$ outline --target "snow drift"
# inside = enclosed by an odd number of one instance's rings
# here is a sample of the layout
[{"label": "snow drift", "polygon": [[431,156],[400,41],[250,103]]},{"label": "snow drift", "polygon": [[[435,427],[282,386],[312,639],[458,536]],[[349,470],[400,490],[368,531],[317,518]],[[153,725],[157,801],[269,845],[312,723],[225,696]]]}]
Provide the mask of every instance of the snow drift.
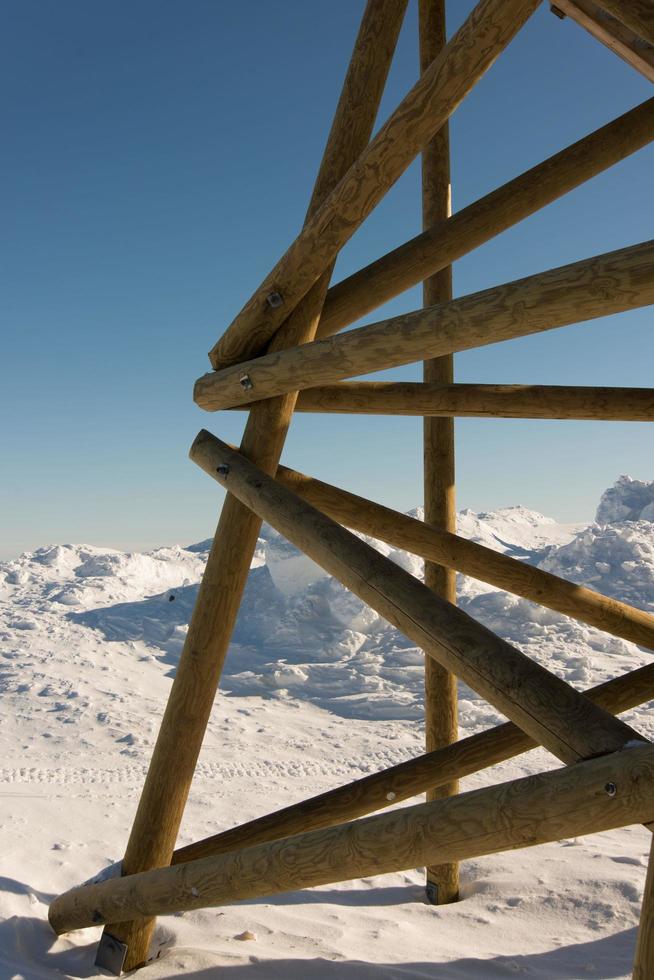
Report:
[{"label": "snow drift", "polygon": [[[45,920],[48,898],[120,857],[186,631],[210,543],[138,553],[81,545],[50,545],[0,565],[0,683],[4,712],[1,736],[4,819],[0,820],[5,865],[0,883],[0,977],[33,980],[55,976],[93,976],[93,936],[85,933],[54,941]],[[432,975],[470,980],[521,973],[540,978],[628,977],[649,838],[643,829],[631,829],[465,864],[463,903],[438,910],[422,904],[421,872],[415,871],[162,920],[158,940],[176,952],[143,970],[143,980],[209,973],[230,965],[243,980],[265,977],[417,977]],[[182,843],[421,752],[422,652],[268,527],[263,528],[184,824]],[[622,477],[601,498],[596,522],[586,527],[567,527],[522,506],[458,515],[462,535],[623,600],[654,611],[654,484]],[[460,607],[571,683],[583,688],[650,661],[651,653],[500,590],[459,576]],[[558,764],[541,749],[464,781],[471,788]],[[496,710],[461,685],[461,734],[468,734],[501,720]],[[376,548],[418,576],[419,559],[367,538]],[[645,706],[629,713],[628,721],[650,737],[654,734],[650,713]],[[256,957],[233,939],[246,931],[256,935]],[[417,959],[407,964],[400,928]],[[371,966],[350,959],[354,949]]]}]

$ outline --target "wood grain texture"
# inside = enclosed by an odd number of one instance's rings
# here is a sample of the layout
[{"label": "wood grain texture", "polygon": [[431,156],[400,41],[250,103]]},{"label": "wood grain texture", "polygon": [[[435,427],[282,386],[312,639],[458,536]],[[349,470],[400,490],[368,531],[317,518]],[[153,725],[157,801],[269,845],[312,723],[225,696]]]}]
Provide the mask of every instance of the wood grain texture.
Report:
[{"label": "wood grain texture", "polygon": [[[195,384],[195,400],[200,407],[212,411],[254,401],[291,390],[304,389],[416,361],[528,335],[654,303],[654,240],[638,245],[597,256],[459,298],[450,302],[389,319],[279,353],[265,355],[240,365],[204,375]],[[245,372],[251,380],[252,390],[244,391],[239,381]]]},{"label": "wood grain texture", "polygon": [[[481,0],[477,6],[428,70],[422,76],[326,200],[235,319],[210,353],[211,364],[217,369],[233,364],[262,351],[278,327],[386,193],[442,125],[515,35],[538,5],[539,0]],[[267,299],[274,292],[282,297],[282,304],[272,308]]]},{"label": "wood grain texture", "polygon": [[597,0],[597,5],[630,29],[633,33],[654,46],[654,0]]},{"label": "wood grain texture", "polygon": [[[425,521],[448,531],[456,531],[454,420],[450,418],[429,416],[423,420],[423,476]],[[457,679],[427,654],[425,658],[424,700],[425,748],[430,751],[456,741],[458,737]],[[421,163],[423,228],[428,228],[451,217],[451,205],[449,125],[445,122],[423,151]],[[426,72],[446,45],[445,0],[418,0],[420,72]],[[458,863],[426,868],[427,896],[432,904],[446,904],[459,898],[459,872]],[[426,561],[424,565],[424,583],[448,602],[456,603],[456,572],[444,565]],[[427,307],[452,300],[452,268],[449,264],[423,282],[423,305]],[[453,380],[453,354],[423,362],[423,377],[426,382],[451,384]],[[445,798],[458,792],[458,782],[453,781],[427,791],[427,800]]]},{"label": "wood grain texture", "polygon": [[[606,830],[651,819],[654,814],[654,746],[643,746],[445,799],[403,808],[331,828],[316,831],[217,856],[74,889],[55,899],[48,912],[51,925],[58,934],[120,917],[124,919],[196,909],[426,865],[450,862]],[[613,782],[619,792],[610,797],[604,787]]]},{"label": "wood grain texture", "polygon": [[[555,6],[582,27],[624,61],[650,81],[654,81],[654,47],[629,28],[623,18],[619,20],[604,11],[599,3],[594,0],[556,0]],[[623,6],[628,7],[628,0],[623,0]]]},{"label": "wood grain texture", "polygon": [[318,338],[332,335],[430,275],[471,251],[646,145],[654,138],[654,97],[626,113],[459,211],[444,222],[440,222],[332,287],[328,292],[318,329]]},{"label": "wood grain texture", "polygon": [[281,465],[276,473],[278,481],[339,523],[405,550],[522,597],[602,630],[654,650],[654,616],[646,612],[472,541],[430,525],[409,516]]},{"label": "wood grain texture", "polygon": [[633,980],[651,980],[654,975],[654,838],[650,850],[645,886],[643,897],[633,972]]},{"label": "wood grain texture", "polygon": [[[224,853],[255,844],[333,825],[351,820],[388,807],[432,788],[447,784],[534,748],[536,743],[512,723],[508,722],[334,789],[178,849],[173,856],[173,864]],[[649,664],[585,692],[586,696],[612,714],[616,714],[654,698],[654,664]]]},{"label": "wood grain texture", "polygon": [[628,726],[607,714],[578,692],[448,602],[435,595],[424,584],[265,473],[226,444],[204,430],[197,436],[190,453],[192,460],[283,535],[445,667],[467,683],[525,731],[565,762],[616,750],[641,737]]},{"label": "wood grain texture", "polygon": [[[170,862],[201,745],[225,659],[260,530],[260,519],[229,494],[225,501],[192,616],[189,629],[123,861],[124,874],[130,874]],[[309,217],[369,141],[406,5],[398,0],[368,0],[309,207]],[[251,411],[242,441],[242,451],[266,471],[275,473],[295,404],[296,393],[286,393],[280,397],[259,404]],[[330,269],[322,275],[270,343],[273,351],[313,340],[329,281]],[[147,957],[153,923],[112,923],[109,932],[128,946],[125,970],[141,965]]]},{"label": "wood grain texture", "polygon": [[[306,389],[298,397],[295,412],[351,414],[501,418],[560,419],[618,421],[654,421],[654,388],[632,388],[581,386],[458,384],[406,382],[341,382],[335,384]],[[236,410],[247,410],[249,406],[236,406]]]}]

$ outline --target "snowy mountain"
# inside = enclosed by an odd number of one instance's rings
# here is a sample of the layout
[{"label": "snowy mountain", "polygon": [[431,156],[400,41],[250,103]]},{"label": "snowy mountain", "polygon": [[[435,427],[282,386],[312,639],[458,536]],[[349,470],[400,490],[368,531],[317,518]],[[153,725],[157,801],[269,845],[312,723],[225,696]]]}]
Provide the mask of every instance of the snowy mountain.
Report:
[{"label": "snowy mountain", "polygon": [[[120,855],[185,634],[210,542],[186,547],[165,547],[142,555],[83,545],[51,545],[0,564],[0,686],[4,711],[0,742],[5,761],[2,829],[10,866],[0,885],[0,977],[93,976],[89,933],[52,942],[45,918],[47,895],[65,889]],[[605,977],[628,976],[630,947],[614,935],[636,924],[646,837],[634,828],[584,841],[572,856],[561,853],[562,845],[470,863],[467,901],[445,910],[419,905],[418,872],[356,883],[313,892],[308,905],[253,903],[163,920],[168,941],[200,947],[149,966],[143,980],[230,963],[244,979],[279,975],[256,965],[261,957],[279,962],[280,975],[303,976],[299,958],[321,956],[317,977],[419,977],[425,964],[448,964],[438,976],[479,978],[517,972],[542,977],[588,976],[581,953],[545,955],[557,945],[606,943],[598,963],[616,962]],[[249,817],[271,808],[399,761],[421,750],[422,652],[270,528],[263,528],[199,768],[184,835],[186,841]],[[601,497],[596,522],[586,527],[565,526],[520,506],[487,513],[460,512],[459,531],[465,537],[654,612],[654,484],[622,477]],[[649,652],[489,586],[459,577],[460,607],[581,689],[649,661]],[[392,936],[398,920],[418,937],[425,915],[439,921],[438,943],[416,938],[422,961],[394,973],[392,964],[405,963]],[[499,713],[462,684],[460,716],[463,735],[500,721]],[[465,782],[473,787],[557,764],[540,749]],[[350,956],[355,948],[380,971],[330,972],[329,961]],[[361,536],[413,574],[422,574],[419,559]],[[254,924],[261,935],[254,959],[232,937]],[[645,707],[630,713],[629,721],[651,736],[654,725]],[[475,959],[461,961],[455,935],[468,935]],[[529,968],[496,965],[499,952]],[[543,967],[523,954],[543,950]],[[565,916],[566,901],[575,909],[576,923]],[[610,840],[608,855],[597,848],[599,840]]]}]

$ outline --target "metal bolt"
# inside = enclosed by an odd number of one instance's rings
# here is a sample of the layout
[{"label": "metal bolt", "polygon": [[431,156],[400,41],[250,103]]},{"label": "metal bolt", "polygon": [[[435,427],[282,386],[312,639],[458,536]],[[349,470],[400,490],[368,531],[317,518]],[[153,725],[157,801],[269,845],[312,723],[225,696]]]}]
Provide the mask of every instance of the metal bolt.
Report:
[{"label": "metal bolt", "polygon": [[220,464],[216,469],[216,471],[220,476],[225,477],[229,474],[230,468],[228,464]]},{"label": "metal bolt", "polygon": [[614,798],[617,794],[617,787],[615,783],[611,782],[607,782],[604,787],[605,791],[609,797]]},{"label": "metal bolt", "polygon": [[254,386],[253,382],[248,374],[244,374],[244,375],[240,377],[239,382],[241,386],[244,390],[251,390]]},{"label": "metal bolt", "polygon": [[392,791],[391,791],[386,794],[386,799],[389,801],[394,801],[396,797],[396,793]]},{"label": "metal bolt", "polygon": [[266,300],[267,303],[271,309],[275,309],[280,307],[283,303],[283,298],[282,294],[278,291],[273,291],[267,295]]}]

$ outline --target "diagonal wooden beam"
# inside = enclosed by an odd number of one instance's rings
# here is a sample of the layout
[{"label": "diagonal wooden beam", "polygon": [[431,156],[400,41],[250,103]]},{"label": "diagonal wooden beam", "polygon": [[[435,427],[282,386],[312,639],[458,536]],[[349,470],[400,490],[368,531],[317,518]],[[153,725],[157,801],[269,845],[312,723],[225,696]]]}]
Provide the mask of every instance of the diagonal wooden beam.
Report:
[{"label": "diagonal wooden beam", "polygon": [[414,238],[330,288],[324,305],[318,330],[318,338],[330,336],[376,308],[494,237],[635,152],[654,139],[654,98],[652,98],[527,171]]},{"label": "diagonal wooden beam", "polygon": [[654,3],[650,0],[597,0],[597,5],[605,11],[630,29],[633,33],[654,46]]},{"label": "diagonal wooden beam", "polygon": [[654,616],[646,612],[499,552],[294,470],[280,465],[276,479],[294,493],[344,526],[366,534],[426,559],[446,566],[607,632],[654,650]]},{"label": "diagonal wooden beam", "polygon": [[539,0],[481,0],[430,68],[422,76],[326,200],[235,319],[209,354],[215,369],[236,363],[262,350],[279,326],[408,166],[439,129],[521,28],[539,4]]},{"label": "diagonal wooden beam", "polygon": [[456,299],[451,302],[399,316],[278,353],[265,355],[237,366],[204,375],[195,383],[195,403],[210,412],[291,391],[322,385],[432,357],[521,337],[654,303],[654,240],[564,266]]},{"label": "diagonal wooden beam", "polygon": [[642,746],[445,799],[402,808],[341,825],[129,877],[80,886],[56,898],[49,910],[49,921],[57,934],[88,927],[120,916],[124,919],[216,906],[329,883],[465,859],[607,830],[651,819],[654,812],[654,746]]},{"label": "diagonal wooden beam", "polygon": [[[654,388],[630,388],[583,386],[457,384],[406,382],[340,382],[335,384],[306,389],[299,394],[295,412],[318,413],[495,418],[559,419],[654,422]],[[238,405],[233,410],[249,410],[249,405]]]},{"label": "diagonal wooden beam", "polygon": [[204,430],[195,439],[190,454],[194,462],[283,535],[445,667],[459,677],[565,763],[619,749],[642,736],[597,707],[570,686],[431,591],[424,584],[266,474],[239,453]]},{"label": "diagonal wooden beam", "polygon": [[[230,494],[225,501],[200,588],[123,861],[123,874],[130,874],[169,863],[243,593],[260,529],[260,520]],[[335,186],[369,140],[405,10],[405,0],[368,0],[309,207],[309,216],[318,208],[322,199]],[[250,414],[242,442],[242,449],[265,470],[275,472],[295,405],[295,392],[257,405]],[[312,341],[330,278],[327,270],[273,339],[272,351]],[[133,923],[114,923],[109,928],[110,935],[127,946],[126,970],[145,963],[154,922]]]},{"label": "diagonal wooden beam", "polygon": [[[567,15],[618,56],[650,81],[654,81],[654,46],[637,33],[629,26],[624,14],[618,19],[603,8],[603,4],[594,0],[555,0],[554,7],[563,14]],[[622,0],[621,7],[627,9],[630,5],[629,0]],[[648,26],[651,31],[651,12]],[[627,19],[633,21],[626,13]]]},{"label": "diagonal wooden beam", "polygon": [[[536,743],[512,723],[508,722],[318,795],[178,849],[174,853],[172,863],[179,864],[236,850],[240,848],[346,822],[391,806],[425,791],[468,776],[536,747]],[[584,692],[586,696],[606,710],[616,714],[654,698],[654,664],[649,664]]]}]

